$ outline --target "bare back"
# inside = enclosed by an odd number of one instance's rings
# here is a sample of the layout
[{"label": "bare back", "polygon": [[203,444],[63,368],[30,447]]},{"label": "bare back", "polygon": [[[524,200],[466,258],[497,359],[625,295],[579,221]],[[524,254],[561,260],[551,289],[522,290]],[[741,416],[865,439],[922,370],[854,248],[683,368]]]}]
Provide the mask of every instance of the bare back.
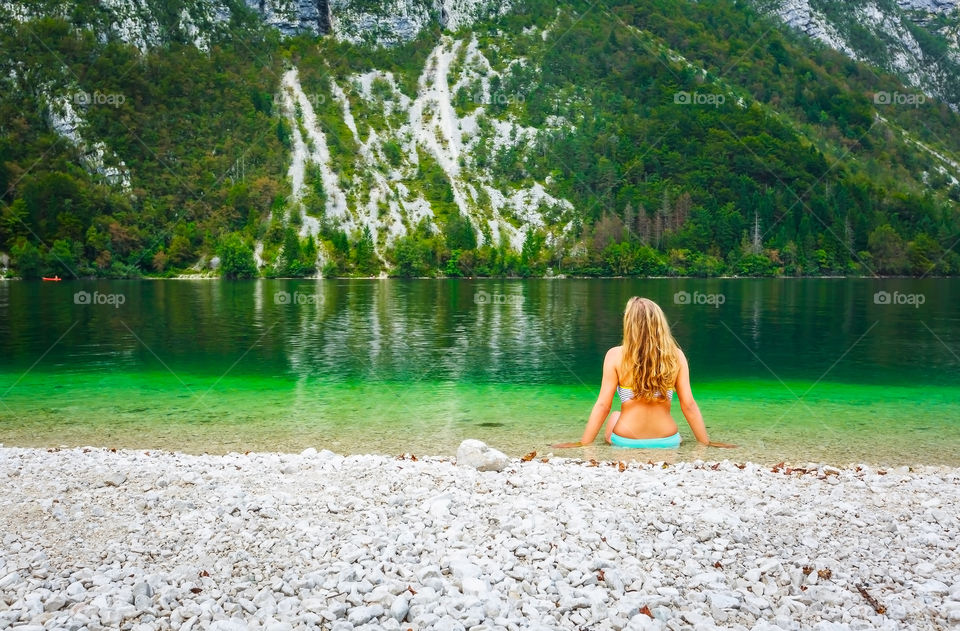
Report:
[{"label": "bare back", "polygon": [[[629,399],[621,403],[621,413],[616,425],[616,434],[624,438],[638,439],[661,438],[671,436],[679,430],[670,413],[672,399],[664,393],[664,397],[658,400],[650,401],[638,398]],[[619,368],[622,357],[622,347],[611,348],[617,377],[618,385],[622,383]]]},{"label": "bare back", "polygon": [[[644,401],[630,398],[622,404],[620,412],[609,413],[619,384],[619,367],[622,356],[622,347],[610,348],[605,357],[600,391],[580,441],[558,446],[582,446],[593,442],[606,420],[608,443],[613,430],[619,437],[644,439],[669,437],[677,432],[677,427],[670,414],[670,399],[666,396],[663,401]],[[702,417],[691,390],[689,366],[682,350],[678,349],[679,371],[674,388],[684,415],[697,441],[708,445],[709,440]]]}]

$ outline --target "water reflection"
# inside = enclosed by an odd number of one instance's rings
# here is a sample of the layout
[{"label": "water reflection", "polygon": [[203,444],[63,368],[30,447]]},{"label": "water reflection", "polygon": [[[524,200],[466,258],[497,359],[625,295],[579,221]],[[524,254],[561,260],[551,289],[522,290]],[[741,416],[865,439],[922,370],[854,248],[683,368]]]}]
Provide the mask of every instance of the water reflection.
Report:
[{"label": "water reflection", "polygon": [[[30,365],[47,350],[60,371],[138,370],[165,362],[174,371],[265,373],[308,379],[369,379],[399,382],[411,380],[595,384],[605,349],[619,342],[622,306],[632,294],[646,295],[662,303],[701,380],[735,375],[770,376],[764,363],[779,377],[815,379],[842,356],[833,376],[843,380],[899,383],[913,375],[956,384],[958,321],[955,280],[888,281],[883,287],[925,292],[923,309],[873,304],[877,280],[716,280],[496,281],[384,281],[128,282],[0,283],[0,346],[5,370]],[[76,290],[122,293],[126,302],[120,307],[73,304]],[[678,290],[724,295],[722,306],[678,305],[672,299]],[[480,295],[508,297],[507,304],[477,301]],[[68,337],[54,348],[49,347],[72,326]],[[925,370],[930,361],[940,370]]]},{"label": "water reflection", "polygon": [[[65,435],[67,426],[79,436],[140,434],[155,440],[213,440],[226,444],[299,445],[321,435],[346,449],[417,442],[424,449],[449,449],[467,434],[525,448],[576,437],[597,392],[604,353],[619,341],[623,305],[631,295],[644,295],[661,303],[690,362],[695,385],[709,424],[746,433],[728,439],[752,445],[759,452],[786,452],[797,442],[807,449],[840,449],[828,440],[835,433],[917,445],[960,427],[956,395],[960,382],[960,319],[957,280],[856,280],[657,279],[651,280],[356,280],[0,283],[0,393],[11,388],[0,407],[0,436]],[[878,304],[873,295],[879,291],[923,293],[925,300],[920,306]],[[75,304],[76,291],[123,294],[122,306]],[[720,304],[676,303],[677,292],[724,296]],[[686,446],[679,457],[692,457]]]}]

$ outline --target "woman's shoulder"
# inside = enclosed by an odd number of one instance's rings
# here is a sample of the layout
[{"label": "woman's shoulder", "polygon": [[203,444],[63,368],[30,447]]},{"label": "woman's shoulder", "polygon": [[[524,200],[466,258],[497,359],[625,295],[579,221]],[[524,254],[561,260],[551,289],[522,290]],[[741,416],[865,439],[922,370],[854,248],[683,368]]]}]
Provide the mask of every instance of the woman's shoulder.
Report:
[{"label": "woman's shoulder", "polygon": [[622,356],[622,346],[617,346],[609,349],[605,356],[605,363],[611,363],[618,364]]},{"label": "woman's shoulder", "polygon": [[676,353],[678,365],[682,368],[687,365],[687,359],[685,355],[678,345],[676,348]]}]

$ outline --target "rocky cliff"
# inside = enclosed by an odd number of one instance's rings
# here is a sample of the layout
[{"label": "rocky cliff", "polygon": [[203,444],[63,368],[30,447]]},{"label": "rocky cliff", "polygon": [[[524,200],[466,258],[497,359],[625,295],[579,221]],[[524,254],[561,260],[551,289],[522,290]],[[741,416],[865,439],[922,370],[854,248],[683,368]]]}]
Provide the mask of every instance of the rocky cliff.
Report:
[{"label": "rocky cliff", "polygon": [[21,21],[40,16],[63,16],[80,25],[97,27],[143,49],[170,39],[185,39],[205,48],[212,34],[230,31],[232,20],[249,12],[287,36],[304,33],[329,34],[346,41],[379,45],[392,45],[411,40],[425,29],[433,27],[455,30],[469,25],[478,19],[496,16],[510,9],[510,1],[475,0],[192,0],[179,4],[180,10],[171,11],[169,2],[162,0],[103,0],[95,5],[80,7],[76,0],[38,0],[29,2],[5,2],[0,5],[0,18]]},{"label": "rocky cliff", "polygon": [[960,104],[960,49],[957,44],[960,33],[960,10],[956,0],[758,0],[755,4],[763,11],[777,16],[789,26],[857,60],[863,61],[895,74],[907,83],[925,94],[948,102],[955,110]]}]

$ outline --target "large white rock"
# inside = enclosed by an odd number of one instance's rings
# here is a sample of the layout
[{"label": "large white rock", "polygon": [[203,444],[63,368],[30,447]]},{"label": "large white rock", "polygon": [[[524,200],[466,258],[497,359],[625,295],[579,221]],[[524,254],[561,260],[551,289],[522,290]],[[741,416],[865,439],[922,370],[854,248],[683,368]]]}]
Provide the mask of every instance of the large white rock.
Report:
[{"label": "large white rock", "polygon": [[395,598],[389,609],[389,613],[392,618],[398,622],[403,622],[406,617],[410,607],[409,604],[409,600],[405,595],[400,595]]},{"label": "large white rock", "polygon": [[458,466],[468,466],[481,471],[502,471],[510,459],[503,453],[490,447],[480,440],[468,439],[462,442],[457,451],[456,461]]},{"label": "large white rock", "polygon": [[721,592],[711,591],[707,593],[707,598],[712,608],[723,609],[739,608],[740,604],[740,596],[735,592]]},{"label": "large white rock", "polygon": [[118,487],[124,483],[127,479],[125,474],[121,472],[112,472],[104,477],[104,482],[106,486]]},{"label": "large white rock", "polygon": [[384,610],[382,606],[378,605],[371,605],[369,606],[360,606],[352,608],[348,614],[348,621],[354,625],[360,625],[365,624],[374,619],[384,614]]}]

